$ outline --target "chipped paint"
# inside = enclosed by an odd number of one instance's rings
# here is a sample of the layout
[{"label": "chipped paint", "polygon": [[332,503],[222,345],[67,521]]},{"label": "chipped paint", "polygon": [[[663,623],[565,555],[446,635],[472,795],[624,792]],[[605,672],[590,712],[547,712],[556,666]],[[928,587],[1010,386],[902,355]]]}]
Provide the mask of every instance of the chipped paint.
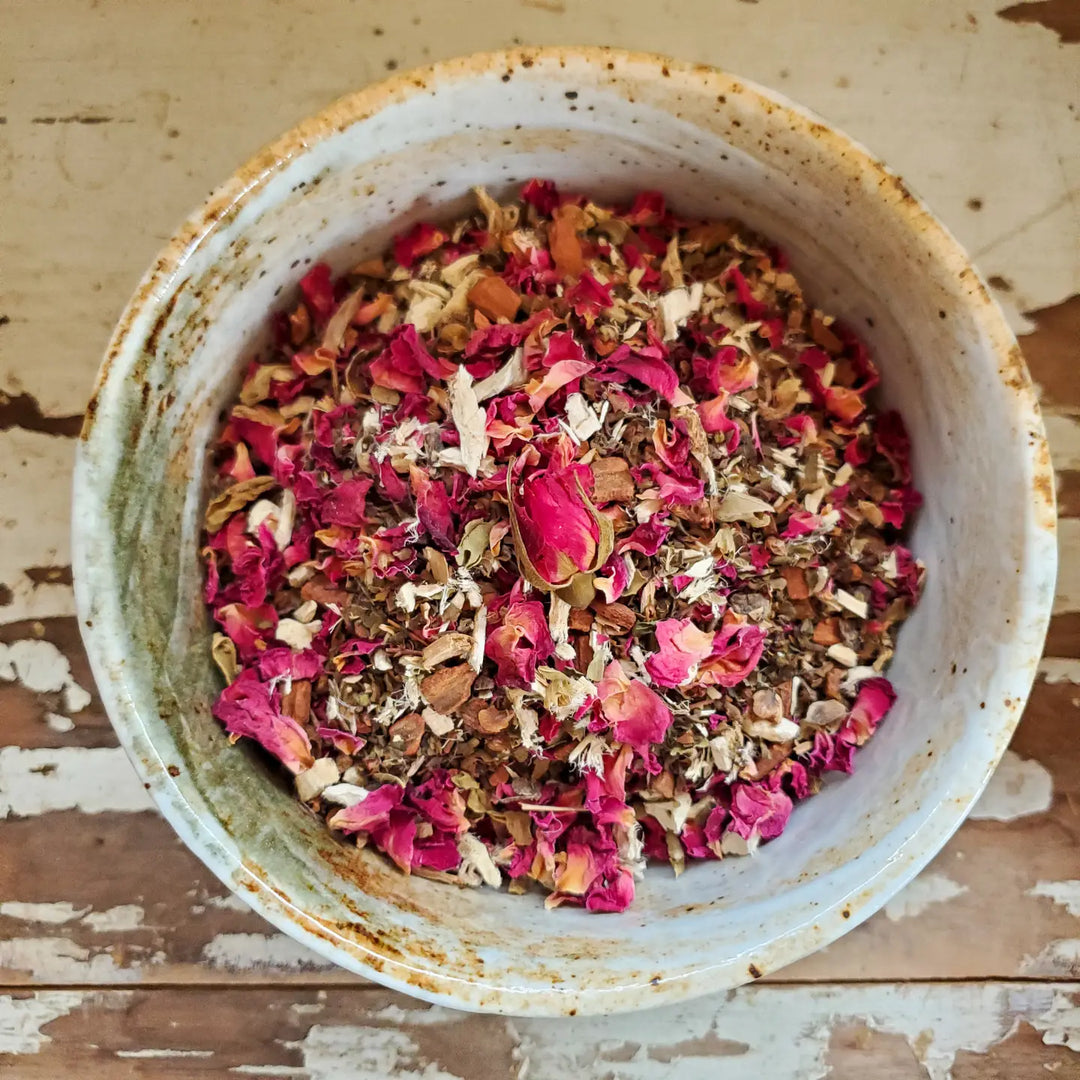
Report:
[{"label": "chipped paint", "polygon": [[0,902],[0,915],[28,923],[62,925],[78,919],[81,924],[98,933],[131,931],[142,928],[145,913],[142,907],[135,905],[119,905],[100,912],[94,912],[89,906],[78,908],[68,902],[48,902],[42,903],[11,901]]},{"label": "chipped paint", "polygon": [[137,812],[153,809],[153,805],[122,749],[71,747],[27,749],[13,746],[0,748],[0,818],[8,816],[26,817],[53,811],[77,809],[88,814],[107,812]]},{"label": "chipped paint", "polygon": [[0,608],[0,620],[6,623],[76,614],[72,586],[58,582],[37,583],[24,572],[27,568],[46,565],[59,566],[70,564],[70,481],[77,440],[18,428],[0,432],[0,486],[3,492],[3,542],[0,546],[0,579],[10,590],[10,602]]},{"label": "chipped paint", "polygon": [[1058,522],[1059,567],[1053,610],[1054,615],[1080,611],[1080,518],[1066,518]]},{"label": "chipped paint", "polygon": [[[502,1027],[523,1080],[546,1080],[558,1076],[574,1076],[581,1080],[659,1080],[662,1076],[687,1080],[761,1080],[821,1080],[830,1074],[829,1049],[835,1027],[858,1022],[873,1031],[902,1037],[930,1080],[950,1080],[958,1052],[985,1053],[1027,1022],[1040,1032],[1046,1045],[1077,1046],[1080,1013],[1073,994],[1051,986],[994,983],[981,985],[885,984],[843,987],[805,986],[748,987],[727,996],[625,1016],[596,1018],[586,1024],[544,1020],[502,1021]],[[312,1026],[301,1040],[281,1044],[300,1053],[301,1065],[242,1065],[231,1071],[244,1075],[333,1080],[347,1074],[351,1080],[382,1080],[386,1077],[464,1080],[463,1076],[424,1056],[419,1029],[470,1023],[470,1017],[438,1007],[404,1009],[392,1004],[365,1016],[366,1023]],[[782,1015],[789,1038],[747,1038],[762,1031],[762,1015]],[[499,1037],[489,1028],[486,1040]]]},{"label": "chipped paint", "polygon": [[68,902],[35,903],[31,902],[7,901],[0,903],[0,916],[6,917],[32,923],[60,925],[71,921],[91,911],[90,907],[77,908]]},{"label": "chipped paint", "polygon": [[332,969],[334,965],[324,960],[305,947],[283,934],[228,933],[216,935],[203,949],[202,958],[209,966],[236,971],[245,971],[269,969],[304,970],[321,970]]},{"label": "chipped paint", "polygon": [[967,887],[959,884],[945,875],[937,873],[924,873],[914,880],[885,906],[884,911],[885,917],[894,922],[921,914],[934,904],[945,902],[968,892]]},{"label": "chipped paint", "polygon": [[1015,22],[1036,24],[1057,35],[1058,40],[1063,44],[1080,42],[1080,22],[1074,0],[1022,0],[996,12],[1000,18]]},{"label": "chipped paint", "polygon": [[[425,1057],[417,1041],[405,1029],[373,1025],[317,1025],[312,1026],[300,1041],[282,1043],[289,1049],[300,1051],[302,1064],[298,1066],[266,1065],[245,1065],[229,1070],[235,1073],[263,1077],[296,1077],[305,1080],[340,1080],[345,1075],[351,1080],[385,1080],[389,1077],[422,1080],[470,1080],[466,1075],[447,1071]],[[436,1024],[463,1023],[468,1016],[435,1007],[434,1011],[440,1014]],[[407,1025],[425,1024],[425,1010],[403,1012]],[[533,1076],[538,1080],[547,1074],[536,1074],[523,1070],[518,1073],[518,1080]]]},{"label": "chipped paint", "polygon": [[392,1028],[313,1025],[298,1045],[302,1055],[303,1069],[301,1075],[313,1080],[340,1080],[344,1074],[352,1080],[382,1080],[390,1076],[428,1080],[469,1080],[467,1076],[448,1072],[423,1057],[417,1043],[404,1031]]},{"label": "chipped paint", "polygon": [[1072,975],[1080,972],[1080,939],[1059,939],[1049,942],[1036,956],[1026,956],[1020,963],[1019,970],[1022,975]]},{"label": "chipped paint", "polygon": [[69,717],[54,713],[48,712],[45,717],[45,721],[50,730],[60,733],[67,733],[74,729],[75,725],[74,721]]},{"label": "chipped paint", "polygon": [[[875,1032],[902,1037],[930,1080],[951,1080],[953,1064],[959,1052],[984,1053],[1013,1033],[1021,1022],[1031,1023],[1054,1045],[1069,1045],[1076,1037],[1078,1012],[1069,994],[1039,984],[909,984],[844,986],[749,986],[726,996],[679,1007],[666,1007],[629,1016],[596,1018],[586,1025],[546,1020],[518,1020],[506,1025],[516,1035],[518,1060],[528,1064],[521,1072],[530,1080],[572,1075],[579,1080],[658,1080],[659,1076],[688,1080],[758,1080],[822,1080],[831,1073],[828,1055],[833,1030],[841,1024],[860,1023]],[[782,1016],[786,1038],[751,1037],[762,1032],[762,1016]],[[355,1045],[361,1045],[374,1028],[359,1026],[351,1029]],[[419,1022],[407,1011],[401,1021],[405,1031]],[[338,1072],[326,1076],[340,1076],[343,1057],[337,1058]]]},{"label": "chipped paint", "polygon": [[1075,410],[1069,411],[1049,407],[1044,413],[1044,423],[1055,471],[1080,470],[1080,421],[1075,414]]},{"label": "chipped paint", "polygon": [[1060,881],[1040,881],[1033,887],[1027,891],[1027,895],[1032,896],[1049,898],[1056,904],[1065,908],[1071,916],[1080,917],[1080,880],[1064,880]]},{"label": "chipped paint", "polygon": [[1042,1033],[1044,1044],[1052,1046],[1065,1046],[1074,1051],[1080,1050],[1080,1006],[1076,1001],[1076,997],[1055,989],[1050,1007],[1043,1013],[1031,1019],[1032,1026]]},{"label": "chipped paint", "polygon": [[52,1041],[48,1036],[42,1033],[41,1028],[53,1021],[69,1014],[84,1003],[84,995],[71,991],[47,991],[27,997],[0,996],[0,1055],[38,1054],[44,1045]]},{"label": "chipped paint", "polygon": [[1053,798],[1053,780],[1049,771],[1038,761],[1022,758],[1012,750],[1006,750],[996,770],[970,815],[973,820],[993,820],[1003,822],[1034,814],[1042,813],[1049,809]]},{"label": "chipped paint", "polygon": [[91,912],[79,921],[97,933],[128,932],[143,928],[144,910],[140,905],[119,905],[100,912]]},{"label": "chipped paint", "polygon": [[116,983],[137,981],[141,976],[140,968],[148,964],[159,964],[165,962],[165,954],[129,946],[125,950],[125,963],[119,963],[112,949],[105,946],[95,949],[88,948],[66,938],[54,937],[37,938],[16,938],[0,942],[0,970],[19,972],[37,980],[53,983]]},{"label": "chipped paint", "polygon": [[395,1025],[426,1026],[461,1020],[461,1014],[441,1006],[432,1005],[420,1008],[403,1008],[396,1004],[391,1004],[371,1014],[373,1019]]},{"label": "chipped paint", "polygon": [[0,679],[19,682],[28,690],[34,693],[61,693],[65,712],[77,713],[91,704],[91,695],[74,680],[68,660],[52,642],[38,639],[25,639],[8,644],[0,643]]},{"label": "chipped paint", "polygon": [[[724,15],[738,31],[725,35],[722,46],[700,41],[693,47],[704,60],[720,58],[735,68],[756,72],[764,80],[788,89],[794,96],[811,102],[857,134],[861,132],[939,205],[949,218],[949,223],[970,247],[1010,230],[1025,216],[1051,204],[1042,186],[1032,195],[1027,176],[1056,185],[1075,175],[1076,140],[1063,147],[1051,124],[1031,123],[1030,110],[1014,99],[1012,107],[1002,110],[1002,95],[1010,95],[1021,72],[1036,73],[1027,90],[1037,95],[1048,120],[1067,100],[1063,94],[1054,92],[1053,77],[1046,79],[1052,64],[1060,71],[1070,49],[1055,49],[1052,35],[1038,27],[1003,28],[1016,35],[1015,47],[1003,47],[1002,38],[982,28],[978,34],[949,33],[943,23],[956,13],[946,5],[936,10],[911,8],[918,16],[906,22],[901,10],[888,22],[888,40],[880,46],[883,55],[887,46],[890,55],[879,58],[871,48],[846,54],[845,63],[857,65],[846,70],[855,89],[841,93],[830,90],[829,80],[821,77],[817,65],[791,63],[792,45],[805,27],[805,14],[786,0],[768,4],[732,4]],[[1018,289],[1026,298],[1025,303],[1035,306],[1063,293],[1044,268],[1048,251],[1045,240],[1050,239],[1049,262],[1061,264],[1062,250],[1075,268],[1074,228],[1060,228],[1052,222],[1033,244],[1029,235],[1020,239],[1030,250],[1031,258],[1018,264],[1005,250],[986,269],[1017,275]],[[23,363],[18,356],[30,356],[31,350],[12,350],[13,361],[23,379],[46,386],[51,408],[67,412],[81,406],[82,386],[88,375],[83,365],[85,350],[82,340],[76,348],[52,339],[41,364],[36,355],[34,365]],[[143,59],[133,56],[129,76],[132,86],[141,87],[146,80],[145,65],[156,63],[156,38],[165,38],[174,55],[184,54],[196,58],[187,75],[194,101],[189,94],[185,106],[193,117],[197,114],[199,83],[203,71],[197,60],[207,32],[225,43],[225,35],[249,32],[249,26],[226,19],[187,38],[174,42],[173,35],[143,35]],[[141,208],[146,212],[130,216],[143,223],[144,234],[159,233],[171,226],[176,200],[188,198],[177,193],[175,163],[155,168],[160,139],[149,137],[131,143],[147,155],[144,159],[132,159],[135,170],[169,181],[163,185],[152,182],[153,199]],[[209,125],[193,125],[192,148],[204,160],[223,160],[234,153],[232,147],[243,142],[246,121],[239,126],[222,123],[215,132]],[[120,244],[97,244],[100,278],[107,282],[102,307],[117,307],[123,300],[118,291],[129,270],[130,245]],[[64,220],[65,209],[59,205],[50,211],[48,201],[68,183],[57,172],[51,157],[31,157],[32,147],[22,150],[24,167],[41,171],[40,207],[55,217],[54,225],[70,234],[82,235],[78,228],[67,229],[76,219]],[[99,192],[100,197],[82,203],[94,206],[101,236],[114,229],[116,206],[138,194],[134,185],[126,182]],[[701,21],[690,11],[680,20],[657,21],[658,47],[683,50],[686,28]],[[55,71],[41,58],[39,78],[51,85],[61,65],[78,70],[68,57],[57,54]],[[896,93],[896,71],[915,70],[917,65],[928,65],[922,79],[909,81],[903,93]],[[976,191],[986,204],[977,221],[964,215],[962,200]],[[591,39],[596,32],[590,19],[600,19],[585,6],[573,16],[581,21],[581,39]],[[842,27],[844,34],[872,32],[883,25],[867,12],[866,21]],[[460,31],[450,22],[438,22],[440,33],[476,34],[476,26],[462,19]],[[420,47],[433,44],[419,27],[410,37],[412,56],[418,56]],[[250,115],[264,116],[274,105],[275,88],[263,86],[258,93],[269,102],[265,109],[247,111]],[[939,168],[960,147],[968,167],[953,170]],[[316,53],[324,47],[318,26],[311,24],[306,47]],[[53,297],[65,296],[62,265],[56,274],[46,275],[42,281],[54,280]],[[42,602],[43,591],[29,592],[25,596],[16,588],[16,606]],[[1023,182],[1012,169],[990,167],[1000,154],[1024,172]],[[43,332],[39,318],[33,326],[24,308],[26,341]],[[295,100],[295,87],[283,80],[276,93],[285,101]],[[357,57],[359,80],[364,78],[365,65],[373,62],[362,47]],[[481,26],[481,33],[508,35],[493,15],[490,26]],[[979,189],[962,189],[957,185],[965,173],[978,180]],[[50,532],[34,533],[34,542],[45,547],[55,542]],[[1002,126],[988,139],[987,123],[996,112]],[[449,38],[434,45],[452,52],[464,47]],[[66,291],[76,304],[91,294],[89,289]],[[627,32],[617,25],[603,36],[616,41]],[[993,9],[972,4],[982,23],[997,21],[982,16]],[[928,94],[929,107],[923,107],[910,95]],[[56,589],[53,597],[69,601],[70,590]],[[38,523],[23,519],[21,531],[28,533]],[[832,18],[826,8],[813,15],[819,21]],[[5,1013],[0,1009],[0,1035],[7,1031]],[[985,92],[991,79],[1000,87],[1000,92]],[[31,252],[41,249],[27,242],[20,250]],[[961,46],[964,50],[964,66],[957,71]],[[70,371],[70,378],[56,378],[57,371]],[[306,91],[316,95],[323,91],[313,84]],[[73,263],[68,272],[83,273],[82,268]],[[1062,158],[1059,181],[1055,153]],[[622,1074],[619,1065],[609,1066],[614,1075]],[[96,299],[90,309],[92,318],[100,303]],[[137,5],[124,18],[136,18]],[[1058,996],[1068,1007],[1069,997],[1063,993]],[[791,65],[791,79],[781,68]],[[1025,130],[1018,146],[1017,129]],[[333,31],[344,39],[340,24]],[[37,475],[44,482],[47,474],[42,469]],[[20,277],[12,264],[11,278]],[[116,153],[105,145],[101,153]],[[291,67],[302,73],[299,61]],[[407,55],[400,62],[405,65],[411,62]],[[181,19],[172,29],[181,31]],[[82,224],[95,228],[89,218]],[[72,12],[73,24],[81,17]],[[66,543],[66,537],[58,536],[57,542]],[[925,45],[932,34],[932,48]],[[712,8],[702,7],[697,10],[711,12]],[[302,50],[304,42],[293,42]],[[987,238],[978,232],[985,227]],[[239,910],[249,910],[241,902]]]},{"label": "chipped paint", "polygon": [[1074,658],[1052,657],[1045,657],[1040,661],[1038,670],[1046,682],[1050,684],[1069,683],[1080,686],[1080,659]]},{"label": "chipped paint", "polygon": [[116,1057],[128,1059],[160,1059],[183,1058],[209,1058],[214,1056],[214,1050],[148,1048],[135,1050],[118,1050],[114,1052]]},{"label": "chipped paint", "polygon": [[206,906],[219,910],[232,911],[251,915],[252,908],[235,894],[229,894],[222,896],[206,896]]},{"label": "chipped paint", "polygon": [[[371,990],[318,991],[318,1001],[288,1008],[297,1018],[286,1021],[270,1050],[258,1035],[229,1045],[230,1075],[303,1080],[470,1080],[479,1074],[535,1080],[569,1076],[582,1080],[818,1080],[834,1075],[837,1031],[856,1026],[900,1040],[903,1047],[886,1061],[875,1056],[866,1063],[867,1076],[900,1067],[905,1077],[917,1061],[926,1080],[953,1080],[958,1054],[985,1054],[1027,1024],[1040,1034],[1045,1046],[1080,1048],[1080,982],[1028,983],[1014,981],[979,984],[918,982],[851,985],[763,985],[631,1015],[598,1017],[588,1023],[477,1017],[437,1007],[384,1005],[371,1006]],[[43,992],[32,998],[0,998],[0,1052],[37,1053],[49,1039],[40,1030],[52,1020],[79,1009],[107,1008],[139,1019],[132,1030],[145,1038],[137,1042],[125,1026],[113,1056],[122,1059],[206,1059],[221,1051],[209,1049],[196,1012],[155,1037],[139,1004],[151,996],[143,991],[120,990],[105,992]],[[328,1019],[310,1025],[300,1018],[329,1001]],[[767,1018],[783,1017],[784,1038],[771,1037]],[[976,1062],[964,1061],[963,1076],[982,1074]],[[483,1066],[471,1060],[470,1046],[484,1053]]]}]

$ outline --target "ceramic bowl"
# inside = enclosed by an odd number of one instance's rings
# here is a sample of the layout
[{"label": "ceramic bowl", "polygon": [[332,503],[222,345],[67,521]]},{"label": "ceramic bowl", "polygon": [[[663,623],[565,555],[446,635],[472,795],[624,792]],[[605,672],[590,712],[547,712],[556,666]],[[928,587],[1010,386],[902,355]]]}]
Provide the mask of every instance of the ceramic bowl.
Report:
[{"label": "ceramic bowl", "polygon": [[[225,183],[176,234],[141,283],[112,338],[85,424],[76,472],[74,541],[79,615],[100,693],[124,746],[167,819],[206,865],[271,923],[343,967],[427,1000],[469,1009],[536,1015],[617,1012],[682,999],[756,979],[836,939],[875,911],[942,847],[980,792],[1009,740],[1031,685],[1051,606],[1055,568],[1053,486],[1035,395],[1014,338],[956,241],[896,177],[855,143],[777,95],[714,69],[603,49],[523,49],[462,59],[393,78],[341,100],[274,143]],[[926,498],[911,543],[928,568],[927,594],[902,632],[891,672],[900,702],[848,776],[798,807],[785,834],[753,857],[693,866],[677,881],[666,867],[649,871],[630,910],[617,916],[545,910],[539,897],[452,888],[401,874],[381,858],[332,837],[249,747],[230,745],[208,709],[219,684],[210,662],[197,547],[205,488],[204,458],[247,359],[263,339],[269,310],[288,299],[308,263],[326,257],[336,272],[373,253],[415,220],[457,214],[475,183],[501,194],[533,175],[610,200],[658,187],[684,215],[739,217],[778,241],[819,302],[860,329],[881,364],[883,401],[904,413],[913,439],[915,479]]]}]

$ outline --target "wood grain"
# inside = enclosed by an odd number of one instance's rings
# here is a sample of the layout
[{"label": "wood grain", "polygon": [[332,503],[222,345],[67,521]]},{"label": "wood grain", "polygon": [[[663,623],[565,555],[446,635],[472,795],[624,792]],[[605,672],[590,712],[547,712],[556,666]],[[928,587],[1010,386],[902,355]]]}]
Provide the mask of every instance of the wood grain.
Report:
[{"label": "wood grain", "polygon": [[[1028,1080],[1080,1076],[1080,867],[1080,386],[1077,375],[1080,287],[1075,3],[1047,0],[1003,6],[993,0],[867,4],[861,0],[589,4],[586,0],[470,0],[468,6],[424,3],[322,5],[310,0],[184,0],[157,6],[128,0],[37,0],[4,9],[5,80],[0,109],[0,230],[5,246],[0,302],[0,1077],[296,1077],[306,1080],[666,1079],[791,1080],[825,1076],[847,1080]],[[980,809],[914,884],[876,916],[828,949],[742,992],[640,1016],[570,1023],[512,1021],[431,1010],[328,966],[256,917],[189,854],[140,791],[97,699],[78,635],[69,576],[68,484],[76,430],[109,329],[141,272],[178,220],[261,144],[334,98],[388,71],[475,49],[571,41],[653,49],[722,65],[790,93],[873,147],[919,190],[969,249],[1017,327],[1047,414],[1063,518],[1061,585],[1041,677],[1006,759]]]},{"label": "wood grain", "polygon": [[[228,978],[334,984],[361,981],[327,965],[271,928],[228,892],[180,842],[148,803],[145,811],[87,813],[71,808],[0,821],[0,898],[21,905],[67,904],[82,915],[54,922],[0,903],[0,983],[105,984],[139,981],[142,985],[221,981]],[[1080,882],[1080,741],[1074,737],[1080,715],[1080,686],[1064,678],[1038,682],[1012,744],[1013,762],[1032,792],[1017,791],[1007,808],[1012,820],[969,820],[926,871],[937,885],[928,898],[912,885],[910,902],[896,902],[829,948],[771,977],[776,980],[1000,978],[1080,976],[1080,885],[1074,910],[1034,891],[1045,882]],[[96,701],[76,717],[75,730],[59,734],[42,721],[55,695],[32,695],[16,684],[0,684],[0,711],[25,748],[61,750],[84,748],[110,755],[109,769],[127,769]],[[94,929],[95,916],[126,905],[140,908],[137,924],[112,935]],[[44,638],[64,644],[77,675],[85,670],[80,648],[67,624],[51,623]],[[1038,810],[1039,781],[1050,795],[1046,811]],[[102,783],[117,791],[111,771],[102,771]],[[42,768],[35,757],[25,767]]]},{"label": "wood grain", "polygon": [[[941,1080],[951,1072],[955,1080],[1033,1080],[1052,1074],[1071,1076],[1077,1035],[1074,1011],[1080,1002],[1080,983],[987,984],[977,986],[907,983],[844,988],[759,986],[677,1008],[653,1010],[636,1016],[578,1021],[512,1021],[427,1007],[379,989],[255,988],[53,991],[0,996],[0,1047],[8,1047],[22,1080],[49,1080],[78,1071],[97,1080],[254,1076],[323,1080],[560,1080],[570,1075],[585,1080],[714,1080],[781,1080],[827,1076],[832,1080]],[[748,1025],[753,1016],[772,1019]]]}]

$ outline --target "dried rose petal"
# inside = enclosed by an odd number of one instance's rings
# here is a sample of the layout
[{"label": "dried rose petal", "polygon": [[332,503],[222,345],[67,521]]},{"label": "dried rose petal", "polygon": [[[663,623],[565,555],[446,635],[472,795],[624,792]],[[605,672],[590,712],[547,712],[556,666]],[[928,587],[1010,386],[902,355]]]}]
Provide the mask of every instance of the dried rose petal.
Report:
[{"label": "dried rose petal", "polygon": [[250,669],[242,672],[234,682],[223,690],[213,709],[214,714],[225,726],[230,735],[236,738],[243,736],[253,738],[294,774],[313,765],[310,741],[305,731],[290,717],[285,715],[274,706],[267,686]]},{"label": "dried rose petal", "polygon": [[647,659],[646,668],[654,683],[665,688],[685,685],[695,679],[700,663],[712,655],[715,634],[701,630],[689,620],[667,619],[657,624],[655,631],[659,649]]},{"label": "dried rose petal", "polygon": [[535,679],[537,664],[546,661],[554,650],[554,643],[549,632],[547,617],[542,604],[536,601],[518,601],[509,605],[503,614],[501,625],[487,633],[486,656],[497,664],[496,682],[500,685],[528,688]]},{"label": "dried rose petal", "polygon": [[619,661],[611,661],[597,687],[597,692],[605,718],[612,724],[615,739],[632,747],[646,763],[646,768],[651,772],[660,770],[652,753],[652,746],[662,741],[672,722],[672,712],[659,696],[640,680],[628,679]]},{"label": "dried rose petal", "polygon": [[792,801],[783,791],[773,791],[759,784],[739,784],[734,786],[730,810],[731,817],[730,830],[744,839],[748,839],[755,834],[764,840],[775,838],[783,831],[792,810]]},{"label": "dried rose petal", "polygon": [[703,684],[731,687],[743,681],[757,665],[763,653],[766,636],[763,628],[753,625],[741,625],[733,623],[722,626],[715,636],[711,656],[702,662],[698,678]]},{"label": "dried rose petal", "polygon": [[860,683],[858,695],[845,724],[841,731],[841,738],[861,746],[874,732],[877,726],[891,708],[896,699],[896,694],[889,680],[884,678],[870,678]]}]

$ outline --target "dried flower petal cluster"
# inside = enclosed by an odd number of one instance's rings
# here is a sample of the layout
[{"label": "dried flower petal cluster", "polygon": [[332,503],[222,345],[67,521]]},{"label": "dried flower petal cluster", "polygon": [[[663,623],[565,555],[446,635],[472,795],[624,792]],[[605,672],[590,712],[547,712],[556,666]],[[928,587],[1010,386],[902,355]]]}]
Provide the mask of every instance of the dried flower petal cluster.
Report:
[{"label": "dried flower petal cluster", "polygon": [[463,885],[542,886],[548,902],[616,912],[629,905],[648,858],[682,871],[687,859],[743,855],[782,832],[795,802],[818,790],[824,772],[845,771],[895,700],[884,673],[898,628],[915,604],[925,572],[899,538],[920,497],[911,485],[908,439],[898,414],[876,413],[867,398],[878,376],[863,344],[847,329],[808,303],[780,252],[733,222],[681,220],[654,191],[615,209],[531,180],[509,206],[477,189],[475,212],[447,227],[422,222],[397,238],[391,250],[335,278],[323,263],[305,273],[294,309],[275,317],[272,355],[251,362],[215,451],[215,493],[206,512],[206,601],[218,626],[212,653],[227,682],[213,710],[233,739],[252,738],[294,775],[297,795],[334,830],[382,850],[403,870]]}]

